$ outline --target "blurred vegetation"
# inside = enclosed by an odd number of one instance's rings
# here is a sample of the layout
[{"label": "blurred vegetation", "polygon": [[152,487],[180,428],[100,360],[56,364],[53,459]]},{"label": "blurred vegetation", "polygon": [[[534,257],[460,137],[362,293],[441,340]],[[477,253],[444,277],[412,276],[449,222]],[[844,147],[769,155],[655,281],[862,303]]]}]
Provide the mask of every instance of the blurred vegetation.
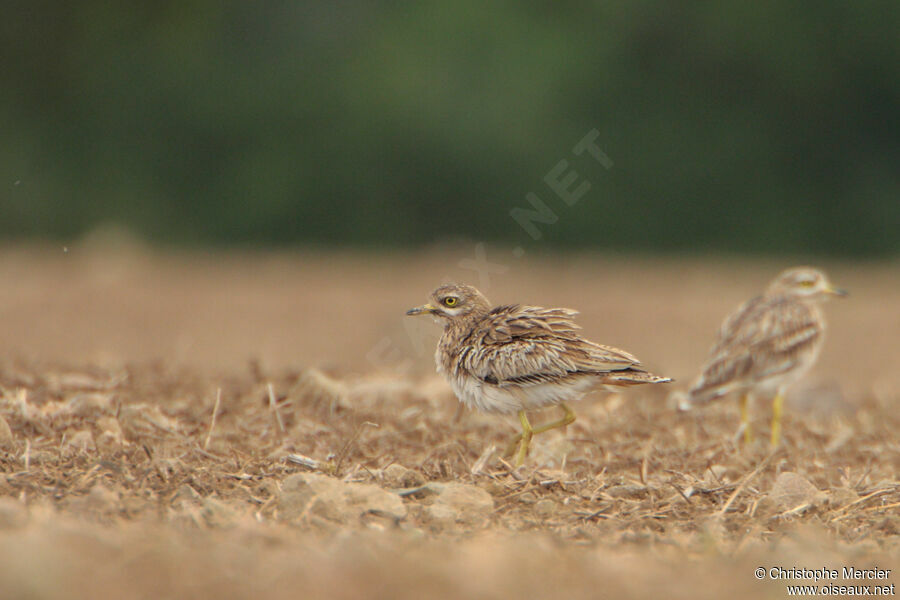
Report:
[{"label": "blurred vegetation", "polygon": [[[897,1],[623,2],[362,2],[226,1],[136,2],[7,0],[0,26],[0,235],[68,238],[111,220],[167,243],[340,244],[383,245],[427,243],[454,236],[527,245],[533,240],[509,215],[533,191],[559,216],[555,225],[539,225],[545,240],[557,245],[650,251],[807,253],[841,255],[896,254],[900,249],[900,7]],[[568,207],[544,184],[544,176],[562,159],[593,187],[576,206]],[[611,171],[571,148],[592,128],[599,132],[597,143],[615,163]]]}]

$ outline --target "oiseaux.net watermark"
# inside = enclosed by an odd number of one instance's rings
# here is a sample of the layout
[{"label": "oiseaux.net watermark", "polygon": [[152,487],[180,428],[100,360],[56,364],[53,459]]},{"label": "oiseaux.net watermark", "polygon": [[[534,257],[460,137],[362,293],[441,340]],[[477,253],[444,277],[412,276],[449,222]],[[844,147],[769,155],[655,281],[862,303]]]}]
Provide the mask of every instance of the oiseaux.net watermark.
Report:
[{"label": "oiseaux.net watermark", "polygon": [[894,596],[896,592],[894,583],[890,582],[892,569],[872,568],[859,568],[852,566],[842,566],[838,568],[823,567],[819,568],[772,566],[760,566],[755,569],[754,575],[757,580],[765,580],[786,582],[785,590],[788,596]]},{"label": "oiseaux.net watermark", "polygon": [[[592,188],[592,182],[571,164],[571,160],[582,161],[579,168],[583,169],[598,164],[607,171],[611,169],[614,163],[598,144],[600,133],[597,129],[590,129],[570,148],[570,155],[559,159],[542,177],[542,193],[557,203],[555,207],[550,205],[535,190],[524,194],[528,207],[514,207],[509,210],[509,216],[528,237],[530,245],[539,242],[544,238],[542,227],[553,226],[560,220],[560,209],[570,209],[579,203]],[[510,269],[510,260],[488,260],[485,243],[475,243],[473,257],[460,259],[457,264],[458,268],[474,272],[480,291],[489,295],[491,288],[491,276],[507,273]],[[406,337],[414,355],[420,356],[431,351],[440,335],[429,323],[423,320],[407,320],[403,321]],[[398,362],[403,354],[391,336],[385,336],[370,349],[366,356],[369,363],[379,367]],[[527,251],[525,245],[516,245],[510,253],[514,262],[523,258]],[[451,281],[451,277],[445,276],[435,281]]]}]

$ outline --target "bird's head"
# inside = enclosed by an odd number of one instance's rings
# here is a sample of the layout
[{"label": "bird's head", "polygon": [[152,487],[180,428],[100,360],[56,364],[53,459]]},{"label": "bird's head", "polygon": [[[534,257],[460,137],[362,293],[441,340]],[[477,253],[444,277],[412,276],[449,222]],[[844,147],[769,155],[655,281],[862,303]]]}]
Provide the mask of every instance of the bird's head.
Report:
[{"label": "bird's head", "polygon": [[487,299],[475,287],[459,284],[448,284],[437,288],[430,296],[430,301],[424,305],[410,309],[406,314],[410,316],[428,314],[448,320],[462,319],[485,314],[490,310],[490,305]]},{"label": "bird's head", "polygon": [[831,296],[847,296],[847,292],[832,285],[824,273],[811,267],[794,267],[784,271],[776,277],[768,287],[767,293],[785,295],[799,299],[822,300]]}]

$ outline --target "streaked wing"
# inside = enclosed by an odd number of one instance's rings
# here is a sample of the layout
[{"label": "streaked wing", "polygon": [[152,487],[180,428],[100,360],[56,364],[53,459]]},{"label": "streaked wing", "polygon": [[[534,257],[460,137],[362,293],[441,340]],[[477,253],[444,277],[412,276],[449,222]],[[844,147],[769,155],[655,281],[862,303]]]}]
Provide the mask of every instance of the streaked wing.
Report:
[{"label": "streaked wing", "polygon": [[465,349],[459,356],[460,366],[486,382],[501,384],[508,382],[523,385],[543,383],[581,375],[598,375],[621,371],[643,371],[638,360],[628,352],[586,341],[578,333],[579,327],[573,320],[578,312],[567,309],[547,309],[536,307],[512,305],[495,308],[470,336]]},{"label": "streaked wing", "polygon": [[821,322],[816,313],[804,304],[779,297],[774,298],[758,297],[747,302],[725,321],[702,374],[691,390],[691,395],[696,399],[710,398],[725,394],[737,388],[749,386],[764,380],[786,374],[803,363],[805,357],[811,355],[822,336],[823,330]]}]

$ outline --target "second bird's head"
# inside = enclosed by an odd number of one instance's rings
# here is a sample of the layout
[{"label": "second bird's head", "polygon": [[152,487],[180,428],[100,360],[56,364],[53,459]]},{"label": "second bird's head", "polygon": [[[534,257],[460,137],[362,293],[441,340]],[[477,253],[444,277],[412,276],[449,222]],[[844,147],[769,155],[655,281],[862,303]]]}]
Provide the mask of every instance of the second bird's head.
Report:
[{"label": "second bird's head", "polygon": [[809,267],[794,267],[784,271],[771,282],[768,289],[769,294],[787,295],[797,299],[822,300],[831,296],[846,296],[847,292],[834,286],[822,271]]},{"label": "second bird's head", "polygon": [[487,299],[475,287],[459,284],[447,284],[439,287],[432,292],[429,302],[421,306],[410,309],[406,314],[410,316],[428,314],[450,320],[486,314],[490,309],[490,305]]}]

